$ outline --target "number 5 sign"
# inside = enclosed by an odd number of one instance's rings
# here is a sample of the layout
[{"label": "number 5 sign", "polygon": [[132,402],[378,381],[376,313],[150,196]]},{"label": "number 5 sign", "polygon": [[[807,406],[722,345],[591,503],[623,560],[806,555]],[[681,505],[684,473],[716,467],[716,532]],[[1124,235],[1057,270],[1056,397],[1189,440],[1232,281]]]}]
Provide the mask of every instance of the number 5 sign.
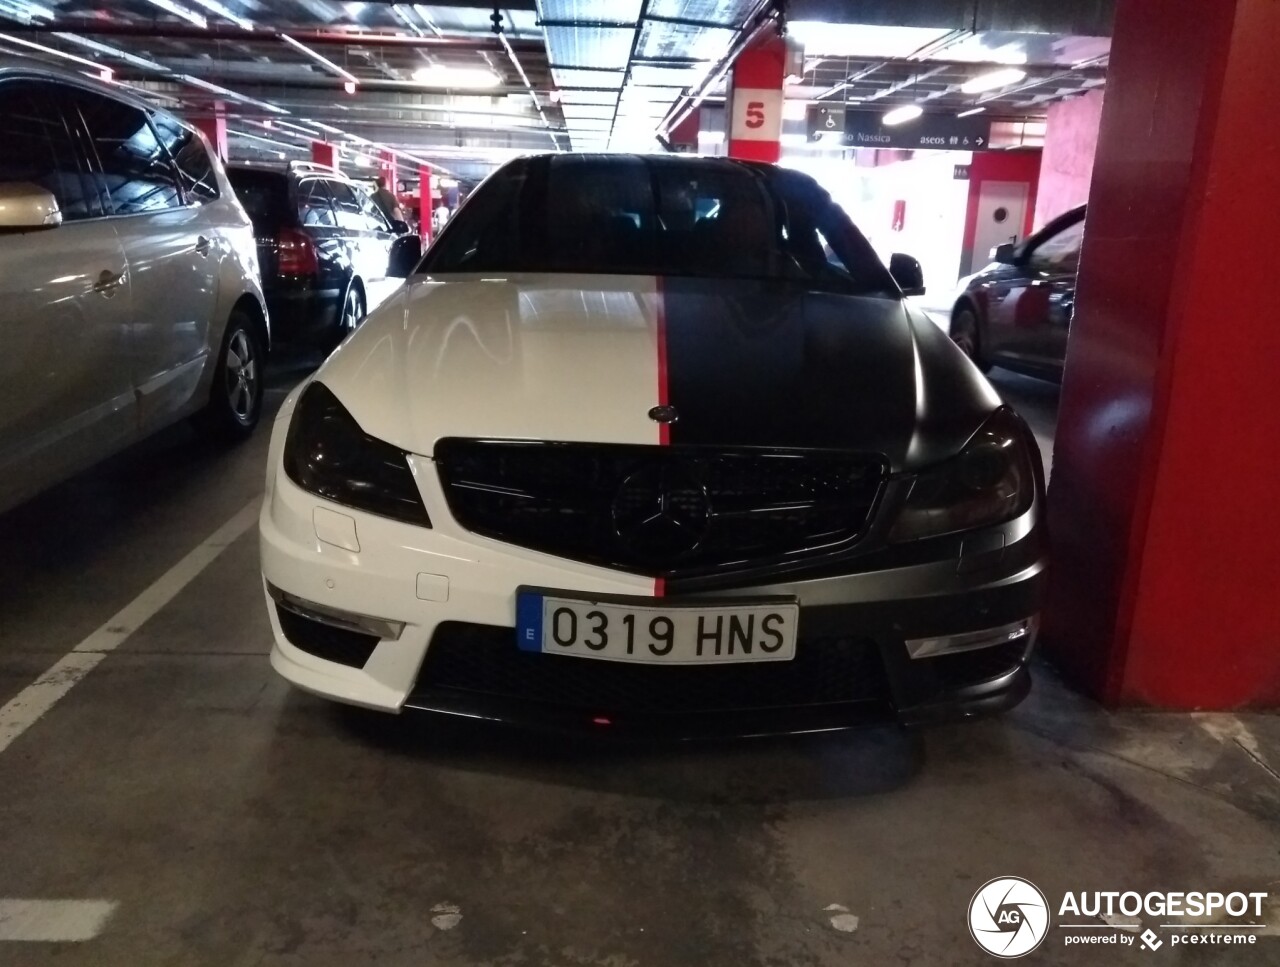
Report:
[{"label": "number 5 sign", "polygon": [[756,141],[778,141],[781,131],[783,91],[774,89],[738,88],[733,91],[730,139]]}]

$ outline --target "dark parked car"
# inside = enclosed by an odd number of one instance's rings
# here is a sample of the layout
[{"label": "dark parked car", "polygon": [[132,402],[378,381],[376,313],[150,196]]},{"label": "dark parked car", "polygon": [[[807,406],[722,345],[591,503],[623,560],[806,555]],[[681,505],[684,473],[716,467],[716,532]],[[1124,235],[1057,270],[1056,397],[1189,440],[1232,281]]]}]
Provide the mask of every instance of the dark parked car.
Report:
[{"label": "dark parked car", "polygon": [[404,222],[390,222],[362,188],[326,167],[295,162],[286,169],[231,167],[227,175],[254,224],[263,283],[275,336],[280,343],[333,346],[362,321],[368,306],[368,285],[387,279],[394,253],[417,243]]},{"label": "dark parked car", "polygon": [[1085,218],[1084,205],[1060,216],[1019,245],[1003,244],[992,251],[993,263],[961,282],[963,289],[954,306],[949,333],[958,346],[985,371],[994,365],[1060,383],[1074,302],[1077,270]]}]

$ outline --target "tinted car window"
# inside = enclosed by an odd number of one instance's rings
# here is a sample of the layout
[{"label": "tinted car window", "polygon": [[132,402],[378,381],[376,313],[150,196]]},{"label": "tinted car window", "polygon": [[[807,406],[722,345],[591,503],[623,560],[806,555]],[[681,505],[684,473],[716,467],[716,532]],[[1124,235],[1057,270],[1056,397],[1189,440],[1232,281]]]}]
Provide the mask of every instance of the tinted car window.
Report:
[{"label": "tinted car window", "polygon": [[177,169],[187,202],[201,204],[221,197],[213,164],[201,139],[194,131],[185,127],[172,118],[156,113],[151,119],[161,142],[169,153]]},{"label": "tinted car window", "polygon": [[180,207],[182,200],[176,171],[151,126],[144,112],[132,106],[92,92],[76,91],[74,95],[96,151],[114,213],[123,215],[153,212]]},{"label": "tinted car window", "polygon": [[0,153],[0,182],[31,182],[52,193],[57,200],[65,221],[75,220],[103,214],[95,194],[93,182],[82,172],[80,158],[57,102],[58,88],[52,84],[36,81],[11,81],[0,84],[0,143],[4,148]]},{"label": "tinted car window", "polygon": [[357,190],[357,195],[359,199],[366,226],[368,230],[380,232],[391,232],[390,223],[369,193]]},{"label": "tinted car window", "polygon": [[330,194],[325,182],[321,179],[311,179],[300,184],[298,191],[298,216],[301,224],[308,227],[334,227],[337,223],[331,203]]},{"label": "tinted car window", "polygon": [[231,168],[227,173],[237,197],[246,211],[259,235],[272,233],[288,220],[288,183],[284,174],[277,172],[244,168]]},{"label": "tinted car window", "polygon": [[338,225],[343,228],[354,231],[364,231],[368,229],[368,224],[362,211],[360,201],[352,187],[344,182],[331,181],[327,183],[333,198]]},{"label": "tinted car window", "polygon": [[1083,233],[1084,221],[1080,220],[1037,245],[1030,255],[1030,263],[1033,268],[1040,271],[1060,273],[1068,273],[1077,271]]},{"label": "tinted car window", "polygon": [[510,271],[603,273],[795,280],[814,287],[844,292],[895,292],[897,288],[865,239],[827,193],[810,178],[795,171],[729,162],[657,158],[592,159],[567,156],[529,159],[506,166],[485,183],[451,221],[423,266],[430,273]]}]

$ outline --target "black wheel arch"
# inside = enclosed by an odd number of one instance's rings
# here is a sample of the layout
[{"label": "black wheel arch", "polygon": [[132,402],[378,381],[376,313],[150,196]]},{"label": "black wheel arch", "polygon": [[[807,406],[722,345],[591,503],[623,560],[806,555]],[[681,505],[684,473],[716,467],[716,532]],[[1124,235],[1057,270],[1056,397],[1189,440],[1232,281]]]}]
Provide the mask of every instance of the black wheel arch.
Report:
[{"label": "black wheel arch", "polygon": [[264,351],[269,354],[272,348],[270,326],[260,301],[250,293],[244,293],[232,308],[232,313],[240,312],[250,319],[253,324]]}]

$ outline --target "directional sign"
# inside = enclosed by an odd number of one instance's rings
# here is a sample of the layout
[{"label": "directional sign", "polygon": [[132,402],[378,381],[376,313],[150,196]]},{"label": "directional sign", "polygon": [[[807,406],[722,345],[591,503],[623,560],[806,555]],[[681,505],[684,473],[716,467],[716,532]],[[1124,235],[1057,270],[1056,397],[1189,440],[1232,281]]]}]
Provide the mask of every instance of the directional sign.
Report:
[{"label": "directional sign", "polygon": [[845,132],[846,110],[842,104],[819,104],[810,106],[807,111],[806,120],[807,138],[809,142],[832,142],[834,146],[842,146]]},{"label": "directional sign", "polygon": [[882,123],[883,114],[849,109],[846,115],[844,129],[844,146],[851,147],[893,148],[973,151],[988,148],[990,137],[990,119],[982,117],[959,118],[950,114],[925,114],[915,120],[896,125],[888,126]]}]

